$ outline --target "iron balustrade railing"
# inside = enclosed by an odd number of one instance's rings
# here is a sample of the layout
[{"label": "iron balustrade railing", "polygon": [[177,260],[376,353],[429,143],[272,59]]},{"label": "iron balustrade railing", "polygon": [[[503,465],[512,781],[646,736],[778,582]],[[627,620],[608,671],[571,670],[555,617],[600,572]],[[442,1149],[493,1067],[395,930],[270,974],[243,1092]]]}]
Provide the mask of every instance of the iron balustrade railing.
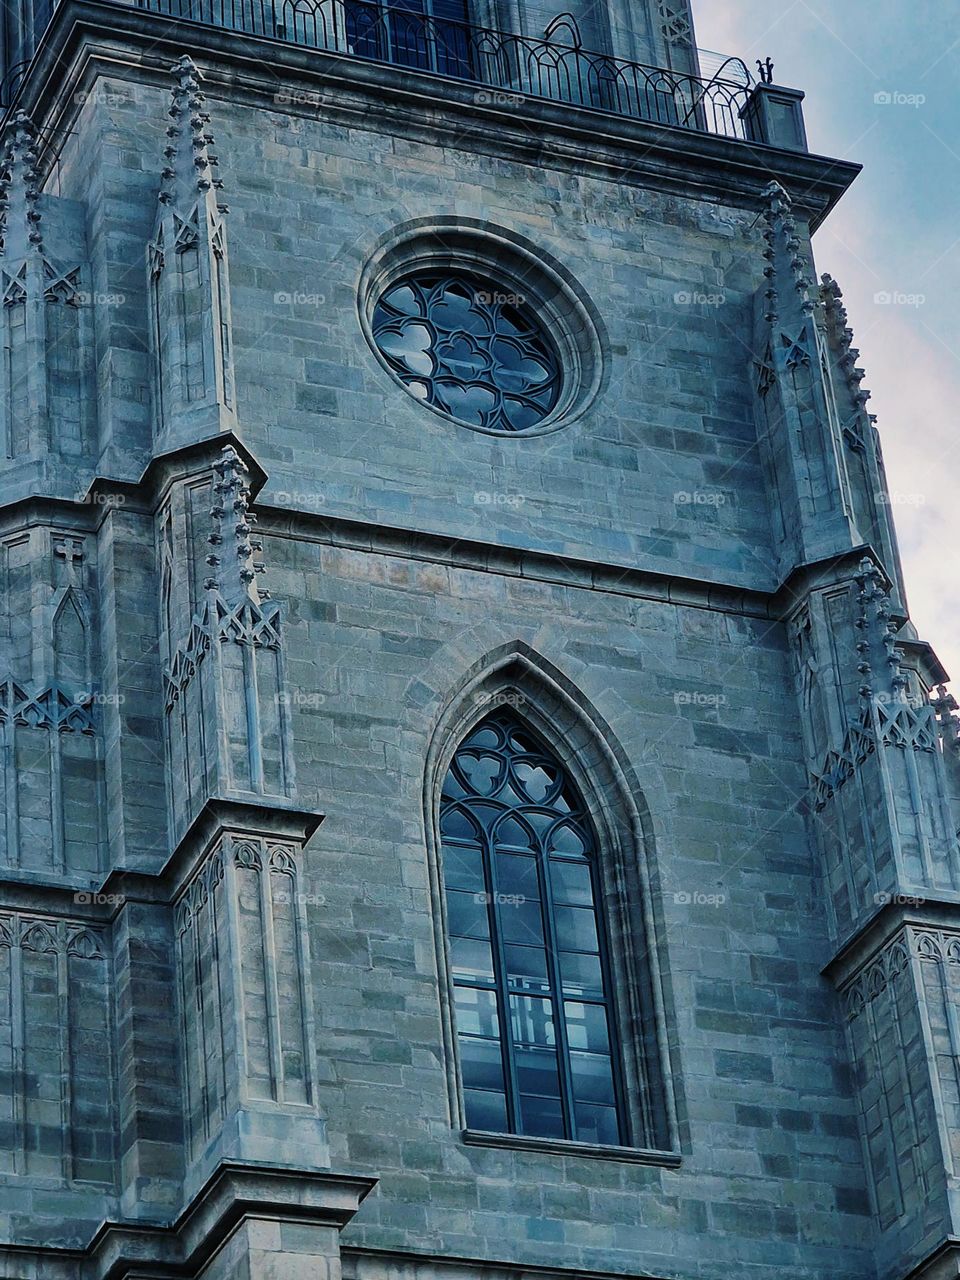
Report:
[{"label": "iron balustrade railing", "polygon": [[[231,30],[360,59],[390,64],[472,83],[477,87],[476,100],[514,107],[528,96],[667,125],[679,126],[735,138],[746,137],[741,111],[750,91],[750,76],[740,59],[726,59],[719,74],[708,77],[638,63],[583,48],[575,23],[566,15],[554,22],[544,38],[536,38],[412,11],[410,0],[389,4],[365,0],[134,0],[134,6],[171,19]],[[23,72],[5,87],[4,103],[9,104]]]}]

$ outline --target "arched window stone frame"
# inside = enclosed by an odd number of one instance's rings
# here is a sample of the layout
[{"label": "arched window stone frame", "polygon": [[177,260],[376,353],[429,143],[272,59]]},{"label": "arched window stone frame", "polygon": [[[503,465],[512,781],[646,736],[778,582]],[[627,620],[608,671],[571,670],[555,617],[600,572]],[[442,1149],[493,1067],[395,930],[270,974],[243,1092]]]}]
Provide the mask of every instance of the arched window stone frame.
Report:
[{"label": "arched window stone frame", "polygon": [[[638,1156],[648,1155],[653,1163],[679,1160],[678,1122],[647,862],[652,834],[642,794],[622,763],[622,752],[612,733],[573,684],[525,644],[509,644],[471,668],[435,723],[427,758],[423,800],[451,1122],[471,1140],[522,1146],[581,1148],[587,1144],[519,1135],[484,1135],[466,1132],[454,1015],[439,826],[441,788],[455,752],[474,727],[498,706],[508,706],[544,740],[569,774],[589,809],[597,840],[600,878],[608,937],[614,1007],[620,1044],[623,1099],[629,1130],[629,1149]],[[588,1147],[594,1154],[623,1153],[625,1148]]]},{"label": "arched window stone frame", "polygon": [[[411,220],[387,232],[366,252],[360,265],[357,295],[358,320],[374,358],[396,385],[396,377],[374,338],[372,319],[378,299],[404,277],[425,271],[464,272],[489,281],[494,291],[522,295],[524,306],[534,312],[555,349],[564,375],[558,400],[543,420],[520,433],[527,439],[571,426],[581,418],[609,384],[611,344],[600,312],[580,283],[565,266],[539,246],[508,229],[486,221],[453,215]],[[410,398],[417,412],[438,413],[446,422],[459,420],[421,400]],[[487,433],[489,428],[463,423],[469,429]]]}]

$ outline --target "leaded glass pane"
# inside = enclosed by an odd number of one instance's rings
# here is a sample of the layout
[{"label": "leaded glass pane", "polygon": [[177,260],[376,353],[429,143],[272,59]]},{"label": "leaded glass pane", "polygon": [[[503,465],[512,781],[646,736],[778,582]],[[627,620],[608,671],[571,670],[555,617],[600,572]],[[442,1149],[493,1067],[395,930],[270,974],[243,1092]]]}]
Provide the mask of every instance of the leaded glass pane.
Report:
[{"label": "leaded glass pane", "polygon": [[[467,1123],[481,1129],[609,1143],[623,1141],[609,1002],[610,998],[591,825],[575,787],[558,761],[506,711],[498,711],[474,729],[456,754],[443,790],[441,823],[451,961]],[[444,304],[443,321],[474,322],[467,297],[456,290]]]},{"label": "leaded glass pane", "polygon": [[449,890],[447,896],[447,913],[449,934],[454,937],[464,937],[485,938],[489,936],[489,919],[485,895],[457,890]]},{"label": "leaded glass pane", "polygon": [[465,1088],[464,1093],[465,1116],[468,1127],[491,1132],[509,1132],[506,1116],[506,1101],[503,1093],[476,1090]]},{"label": "leaded glass pane", "polygon": [[564,1005],[567,1035],[571,1048],[600,1052],[609,1052],[609,1044],[606,1011],[603,1005],[566,1001]]},{"label": "leaded glass pane", "polygon": [[494,975],[492,949],[488,939],[461,938],[452,937],[450,941],[450,954],[451,966],[455,980],[459,978],[469,981],[474,980],[492,982]]},{"label": "leaded glass pane", "polygon": [[615,1098],[611,1059],[605,1055],[574,1052],[571,1056],[571,1063],[574,1097],[580,1101],[601,1103],[614,1106]]},{"label": "leaded glass pane", "polygon": [[550,984],[546,951],[539,947],[512,944],[505,946],[504,951],[507,982],[512,988],[521,987],[525,990],[534,991],[550,991]]},{"label": "leaded glass pane", "polygon": [[441,834],[454,837],[469,840],[479,835],[479,828],[461,808],[446,808],[441,819]]},{"label": "leaded glass pane", "polygon": [[557,904],[554,913],[558,946],[564,949],[597,952],[599,946],[596,928],[596,918],[593,909],[585,907],[575,907]]},{"label": "leaded glass pane", "polygon": [[474,1034],[480,1036],[499,1038],[501,1033],[498,1016],[498,1000],[495,992],[470,987],[458,986],[456,990],[456,1014],[458,1031],[460,1035]]},{"label": "leaded glass pane", "polygon": [[550,851],[570,856],[583,855],[585,851],[585,842],[580,832],[571,824],[564,824],[555,829],[550,842]]},{"label": "leaded glass pane", "polygon": [[536,997],[513,995],[509,997],[512,1037],[514,1044],[551,1045],[556,1044],[556,1030],[554,1020],[554,1010],[552,1000]]},{"label": "leaded glass pane", "polygon": [[550,876],[555,902],[588,907],[593,908],[593,889],[590,868],[587,864],[550,859]]},{"label": "leaded glass pane", "polygon": [[[561,369],[554,346],[521,296],[466,273],[443,274],[420,272],[389,287],[376,304],[372,319],[373,339],[392,372],[418,397],[462,423],[509,434],[527,430],[541,422],[556,406],[561,386]],[[404,18],[408,36],[423,24]]]},{"label": "leaded glass pane", "polygon": [[485,892],[482,851],[479,845],[468,846],[445,843],[443,847],[444,873],[447,888],[479,892]]},{"label": "leaded glass pane", "polygon": [[560,952],[560,969],[564,993],[568,995],[597,996],[603,998],[603,974],[600,956],[575,952]]},{"label": "leaded glass pane", "polygon": [[515,1066],[518,1086],[521,1093],[536,1094],[560,1099],[561,1093],[560,1080],[556,1049],[532,1048],[519,1048],[515,1055]]},{"label": "leaded glass pane", "polygon": [[616,1145],[619,1140],[619,1124],[616,1107],[579,1103],[575,1104],[575,1117],[578,1138],[582,1141],[605,1145]]},{"label": "leaded glass pane", "polygon": [[566,1136],[560,1099],[555,1099],[521,1094],[519,1098],[522,1132],[534,1136],[562,1138]]},{"label": "leaded glass pane", "polygon": [[537,862],[534,856],[525,856],[507,852],[498,852],[495,859],[498,893],[505,896],[511,896],[526,901],[539,902],[540,892]]},{"label": "leaded glass pane", "polygon": [[464,1036],[459,1042],[461,1069],[465,1088],[491,1089],[498,1091],[503,1091],[503,1078],[501,1046],[498,1040],[482,1039]]},{"label": "leaded glass pane", "polygon": [[433,71],[458,78],[473,78],[467,23],[467,8],[461,0],[345,0],[344,15],[347,48],[355,56]]}]

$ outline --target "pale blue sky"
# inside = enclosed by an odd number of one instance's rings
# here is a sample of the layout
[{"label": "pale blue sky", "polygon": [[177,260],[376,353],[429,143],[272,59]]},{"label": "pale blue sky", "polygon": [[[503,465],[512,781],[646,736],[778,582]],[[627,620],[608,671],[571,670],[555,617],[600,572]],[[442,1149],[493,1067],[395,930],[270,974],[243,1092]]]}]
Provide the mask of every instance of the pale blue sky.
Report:
[{"label": "pale blue sky", "polygon": [[[830,272],[842,288],[872,398],[868,408],[878,416],[913,621],[960,683],[960,551],[953,478],[960,464],[960,44],[960,5],[948,0],[693,0],[699,46],[742,56],[754,72],[756,58],[773,57],[776,82],[805,90],[805,115],[811,151],[861,162],[865,170],[815,237],[816,273]],[[885,305],[874,301],[881,292],[909,299]],[[877,94],[891,95],[893,102],[877,102]]]}]

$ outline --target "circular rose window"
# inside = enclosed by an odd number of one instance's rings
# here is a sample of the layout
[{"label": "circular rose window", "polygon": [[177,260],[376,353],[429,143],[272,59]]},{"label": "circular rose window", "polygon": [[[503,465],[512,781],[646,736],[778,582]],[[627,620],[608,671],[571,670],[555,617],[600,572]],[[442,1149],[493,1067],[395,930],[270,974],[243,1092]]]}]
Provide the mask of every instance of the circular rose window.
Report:
[{"label": "circular rose window", "polygon": [[523,432],[540,424],[557,405],[563,383],[557,351],[521,295],[507,292],[502,287],[465,273],[423,271],[405,276],[389,286],[376,302],[371,321],[373,339],[386,364],[413,396],[464,424],[490,431],[509,433]]}]

